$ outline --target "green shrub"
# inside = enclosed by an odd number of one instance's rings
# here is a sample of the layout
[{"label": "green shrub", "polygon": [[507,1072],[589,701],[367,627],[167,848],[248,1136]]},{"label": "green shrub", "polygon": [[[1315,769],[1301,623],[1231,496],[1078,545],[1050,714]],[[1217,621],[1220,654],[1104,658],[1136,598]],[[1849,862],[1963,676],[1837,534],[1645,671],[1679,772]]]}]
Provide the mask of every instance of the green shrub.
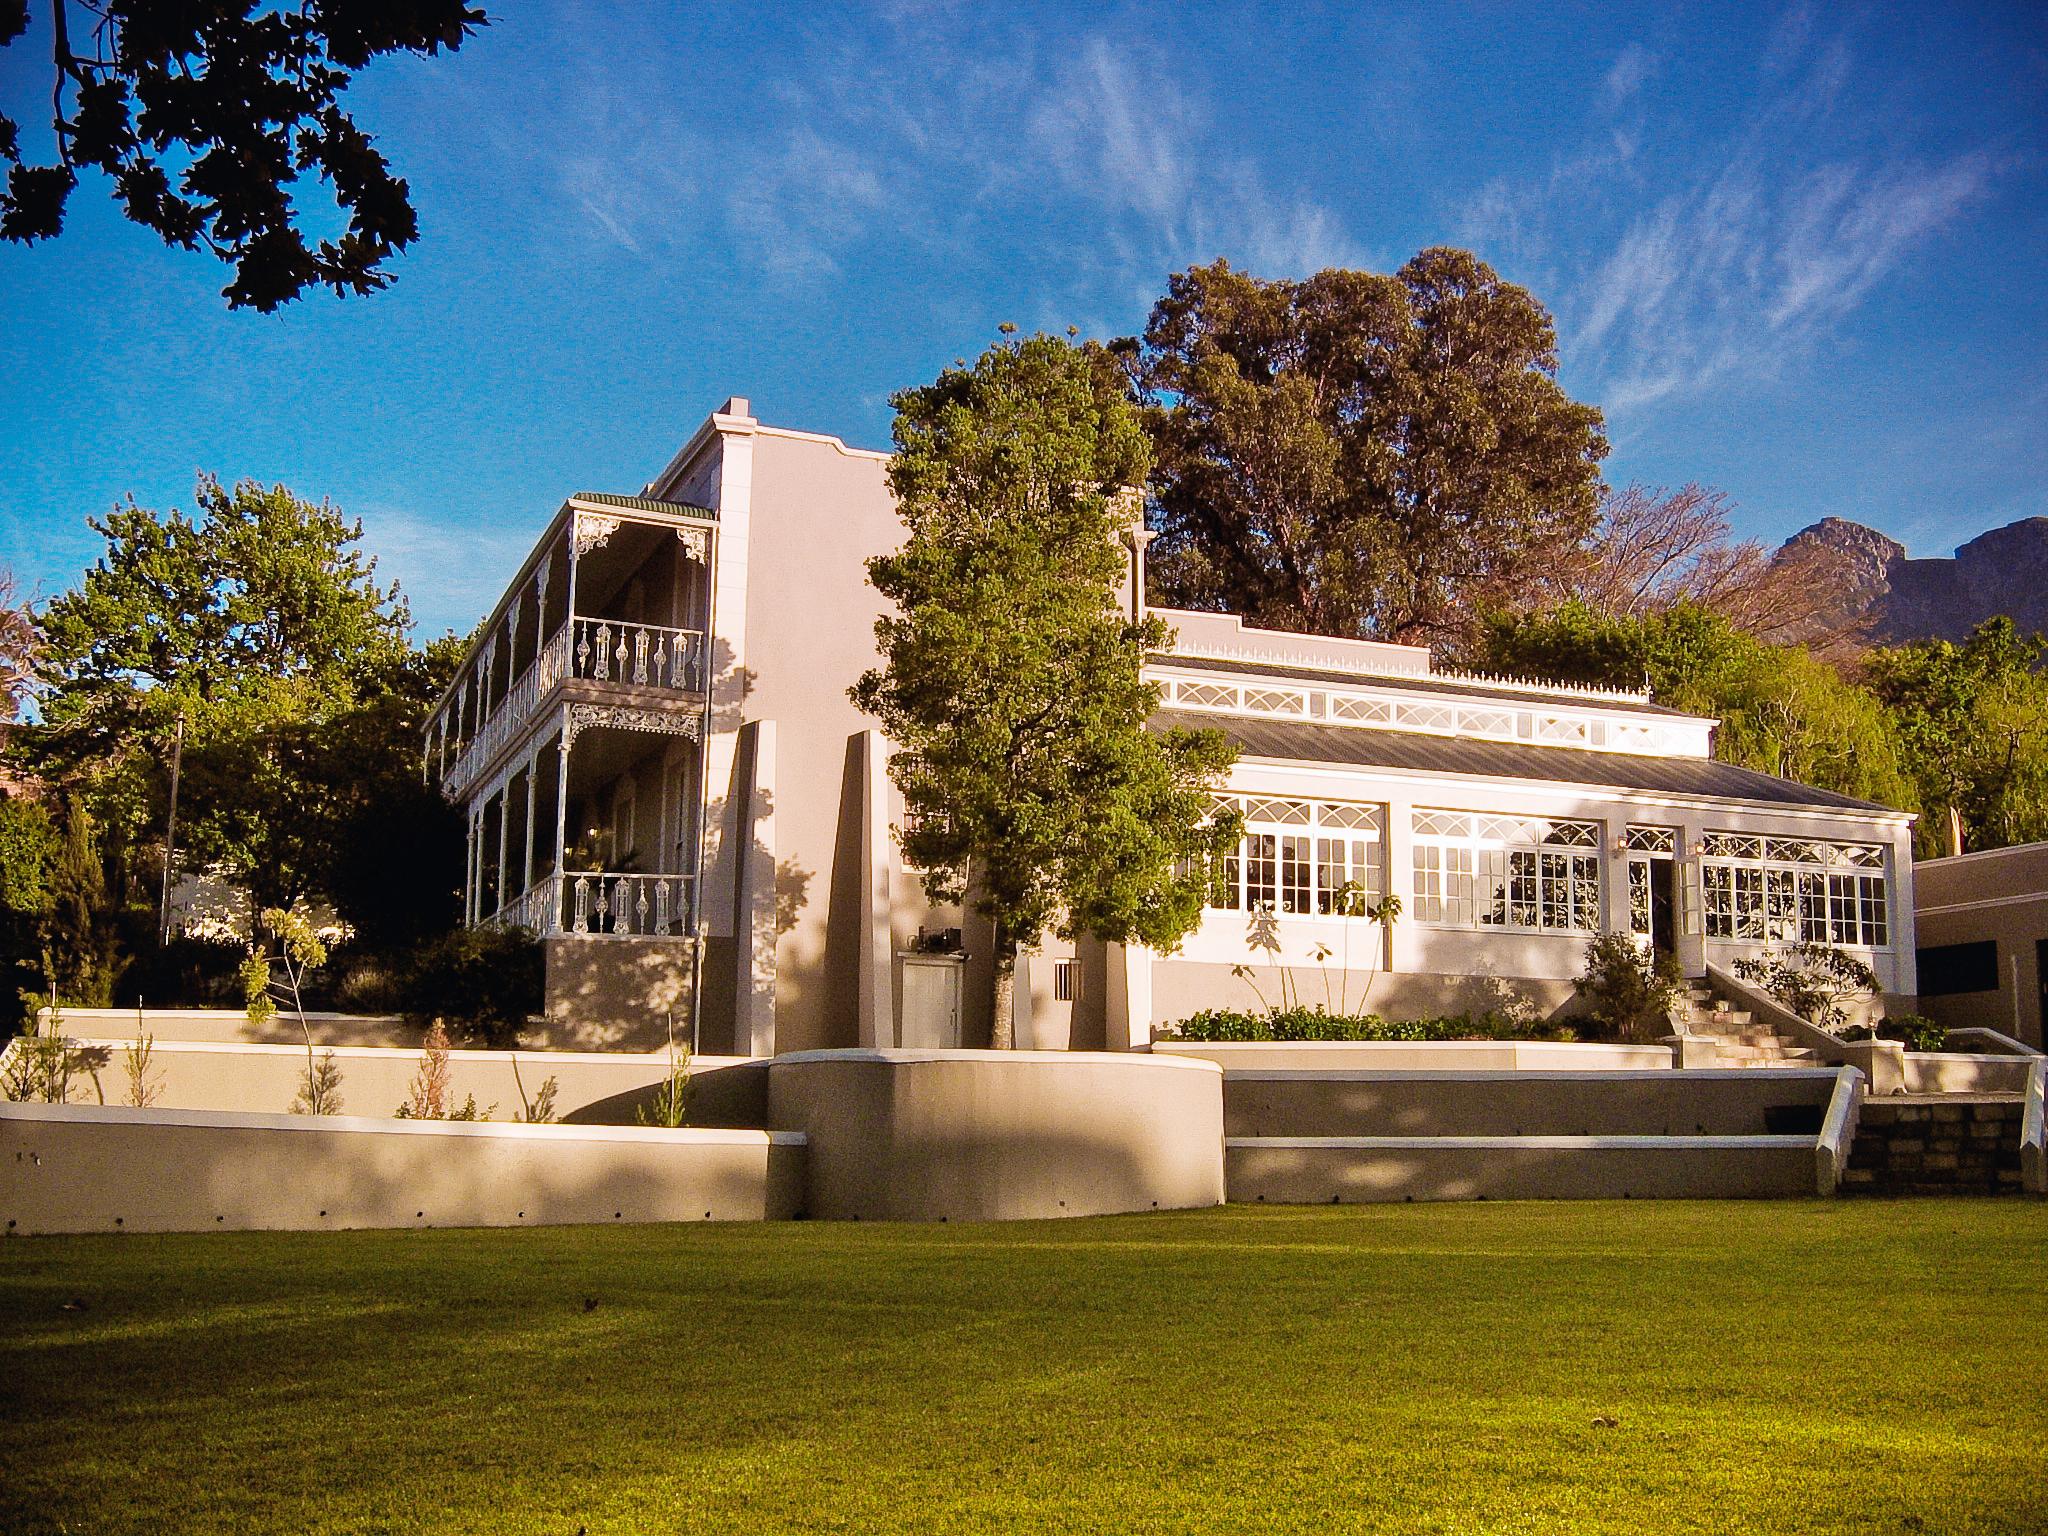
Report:
[{"label": "green shrub", "polygon": [[1585,969],[1574,985],[1586,1008],[1586,1015],[1601,1038],[1640,1044],[1671,1032],[1671,1014],[1683,987],[1683,977],[1674,958],[1666,953],[1647,954],[1629,934],[1604,933],[1589,941],[1585,954]]},{"label": "green shrub", "polygon": [[1909,1050],[1923,1052],[1941,1051],[1946,1045],[1946,1027],[1924,1016],[1916,1014],[1905,1014],[1886,1017],[1876,1028],[1878,1037],[1902,1041]]},{"label": "green shrub", "polygon": [[1847,1001],[1877,992],[1879,980],[1867,966],[1844,951],[1819,944],[1802,942],[1785,951],[1766,951],[1762,956],[1738,958],[1733,968],[1741,979],[1755,983],[1786,1007],[1814,1025],[1838,1033],[1848,1024]]},{"label": "green shrub", "polygon": [[523,930],[506,928],[458,929],[424,945],[410,958],[404,990],[408,1020],[425,1029],[438,1019],[464,1045],[496,1049],[514,1049],[528,1020],[542,1009],[544,988],[544,951],[539,941]]},{"label": "green shrub", "polygon": [[[1289,1041],[1414,1042],[1540,1038],[1539,1030],[1500,1013],[1456,1014],[1413,1020],[1390,1020],[1376,1014],[1348,1015],[1327,1013],[1323,1008],[1296,1007],[1265,1012],[1207,1009],[1162,1030],[1160,1038],[1196,1043]],[[1550,1038],[1571,1038],[1569,1031],[1550,1031]]]}]

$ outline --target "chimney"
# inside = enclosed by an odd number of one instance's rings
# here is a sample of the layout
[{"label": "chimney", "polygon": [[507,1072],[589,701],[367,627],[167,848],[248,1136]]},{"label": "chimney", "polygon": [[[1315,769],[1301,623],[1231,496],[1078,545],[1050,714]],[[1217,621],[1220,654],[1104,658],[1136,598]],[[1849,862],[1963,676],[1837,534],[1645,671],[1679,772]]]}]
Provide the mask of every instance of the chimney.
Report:
[{"label": "chimney", "polygon": [[1125,524],[1119,537],[1131,554],[1123,579],[1119,584],[1119,596],[1121,604],[1133,624],[1143,623],[1146,610],[1145,567],[1146,549],[1157,535],[1144,527],[1144,495],[1139,488],[1126,488],[1115,494],[1114,500]]}]

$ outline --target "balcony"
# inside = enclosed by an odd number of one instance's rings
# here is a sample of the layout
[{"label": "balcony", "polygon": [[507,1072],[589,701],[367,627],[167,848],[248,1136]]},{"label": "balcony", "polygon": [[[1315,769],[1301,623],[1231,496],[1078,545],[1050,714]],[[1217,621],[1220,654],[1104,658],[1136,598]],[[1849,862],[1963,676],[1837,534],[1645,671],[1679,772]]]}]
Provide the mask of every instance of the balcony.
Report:
[{"label": "balcony", "polygon": [[497,757],[552,705],[564,683],[584,682],[663,695],[672,700],[703,697],[706,680],[707,638],[701,631],[577,615],[555,632],[539,654],[497,702],[475,733],[454,752],[441,777],[443,792],[453,799],[465,795]]},{"label": "balcony", "polygon": [[694,875],[590,871],[547,876],[484,921],[489,925],[524,928],[542,937],[566,934],[599,937],[690,937],[694,931]]}]

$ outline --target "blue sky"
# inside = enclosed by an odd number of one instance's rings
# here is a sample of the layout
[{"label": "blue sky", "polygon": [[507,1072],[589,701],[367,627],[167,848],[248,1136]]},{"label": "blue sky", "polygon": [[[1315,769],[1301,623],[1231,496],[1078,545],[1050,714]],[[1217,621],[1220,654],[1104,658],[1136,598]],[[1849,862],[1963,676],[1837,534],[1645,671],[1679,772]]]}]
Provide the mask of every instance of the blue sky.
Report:
[{"label": "blue sky", "polygon": [[[1536,292],[1558,316],[1565,386],[1609,411],[1612,483],[1705,481],[1737,499],[1741,532],[1773,540],[1828,513],[1870,522],[1927,556],[2016,517],[2048,515],[2048,176],[2048,10],[2041,7],[1140,6],[582,7],[503,4],[501,19],[451,59],[385,61],[358,79],[349,103],[412,186],[424,233],[382,296],[307,299],[273,316],[225,312],[217,263],[161,248],[86,180],[60,242],[0,252],[0,561],[47,596],[73,582],[96,548],[83,520],[130,491],[149,506],[190,505],[195,471],[281,482],[355,512],[427,629],[469,626],[567,491],[636,489],[726,394],[748,395],[762,418],[886,447],[889,393],[985,346],[1001,321],[1110,336],[1138,331],[1168,272],[1218,256],[1270,277],[1341,263],[1388,271],[1426,244],[1463,243]],[[29,126],[48,111],[47,17],[39,6],[29,35],[0,54],[0,108]]]}]

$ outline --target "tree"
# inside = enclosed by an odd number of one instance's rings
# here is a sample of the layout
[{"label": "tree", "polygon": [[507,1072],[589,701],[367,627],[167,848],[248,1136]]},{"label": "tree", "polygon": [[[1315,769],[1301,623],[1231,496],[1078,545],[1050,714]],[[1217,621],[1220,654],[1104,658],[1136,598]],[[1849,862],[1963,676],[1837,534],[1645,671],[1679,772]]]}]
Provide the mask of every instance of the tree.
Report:
[{"label": "tree", "polygon": [[31,604],[21,596],[12,572],[0,567],[0,731],[19,717],[21,707],[34,692],[37,681],[37,661],[40,642]]},{"label": "tree", "polygon": [[[452,52],[488,20],[482,10],[455,0],[315,0],[289,8],[256,7],[247,0],[205,0],[173,6],[158,0],[50,0],[54,165],[24,161],[16,123],[0,116],[0,160],[10,167],[0,202],[0,237],[24,243],[56,237],[81,168],[103,171],[126,215],[177,248],[207,250],[236,271],[223,293],[230,306],[272,311],[316,285],[359,296],[388,285],[387,262],[414,240],[418,227],[408,188],[339,103],[355,72],[384,54]],[[344,226],[336,236],[310,242],[290,193],[307,174],[329,183]],[[0,0],[0,48],[22,37],[30,24],[28,0]]]},{"label": "tree", "polygon": [[99,840],[90,812],[74,798],[66,804],[62,837],[48,872],[48,897],[42,932],[43,967],[46,981],[60,1004],[79,1007],[110,1007],[118,959],[118,929]]},{"label": "tree", "polygon": [[901,551],[869,562],[871,581],[896,608],[875,629],[884,662],[850,691],[898,744],[889,769],[908,812],[901,843],[936,900],[968,902],[993,925],[992,1043],[1009,1046],[1015,953],[1047,930],[1170,949],[1200,920],[1208,862],[1236,844],[1235,822],[1215,814],[1214,793],[1234,754],[1220,732],[1148,732],[1158,693],[1140,677],[1144,655],[1170,639],[1159,620],[1134,623],[1118,602],[1127,488],[1143,483],[1148,448],[1113,362],[1103,350],[1042,335],[992,346],[973,367],[955,366],[929,385],[898,393],[890,481],[909,535]]},{"label": "tree", "polygon": [[106,551],[77,589],[51,602],[44,617],[48,686],[33,747],[40,768],[87,793],[118,847],[134,849],[163,825],[169,740],[182,719],[185,742],[180,845],[251,892],[253,909],[286,908],[319,889],[350,810],[390,776],[394,754],[416,764],[417,734],[399,748],[396,739],[416,730],[430,681],[406,644],[410,618],[398,589],[379,585],[374,561],[360,551],[361,525],[332,508],[245,481],[230,491],[203,477],[196,520],[174,510],[164,518],[131,502],[90,525],[108,541]]},{"label": "tree", "polygon": [[23,1000],[48,989],[44,969],[43,935],[52,907],[51,875],[63,844],[57,825],[43,805],[22,796],[0,796],[0,1043],[19,1030],[28,1013]]},{"label": "tree", "polygon": [[1775,646],[1737,629],[1727,618],[1690,603],[1636,616],[1612,616],[1575,600],[1543,614],[1496,615],[1488,619],[1477,658],[1487,669],[1534,678],[1613,688],[1647,688],[1659,704],[1720,719],[1713,750],[1718,759],[1859,798],[1911,809],[1917,799],[1903,768],[1890,723],[1876,699],[1798,646]]},{"label": "tree", "polygon": [[1922,854],[1990,848],[2048,838],[2048,669],[2048,637],[2022,635],[2009,617],[1981,623],[1961,645],[1937,639],[1871,652],[1865,663],[1871,687],[1891,713],[1930,821],[1921,827]]},{"label": "tree", "polygon": [[1602,485],[1598,466],[1608,450],[1599,410],[1571,400],[1556,383],[1555,329],[1544,306],[1467,252],[1433,247],[1390,276],[1331,268],[1299,282],[1257,280],[1220,262],[1173,275],[1140,340],[1121,342],[1154,448],[1152,580],[1160,599],[1183,607],[1234,612],[1263,626],[1409,642],[1465,639],[1479,610],[1515,600],[1593,530]]},{"label": "tree", "polygon": [[1604,497],[1597,527],[1587,542],[1543,572],[1531,606],[1543,608],[1574,600],[1597,612],[1620,617],[1642,616],[1689,604],[1717,612],[1737,630],[1777,644],[1797,636],[1832,647],[1854,638],[1849,631],[1815,635],[1816,594],[1837,590],[1846,578],[1845,556],[1814,541],[1771,554],[1758,541],[1733,539],[1726,494],[1694,483],[1674,491],[1631,485]]}]

